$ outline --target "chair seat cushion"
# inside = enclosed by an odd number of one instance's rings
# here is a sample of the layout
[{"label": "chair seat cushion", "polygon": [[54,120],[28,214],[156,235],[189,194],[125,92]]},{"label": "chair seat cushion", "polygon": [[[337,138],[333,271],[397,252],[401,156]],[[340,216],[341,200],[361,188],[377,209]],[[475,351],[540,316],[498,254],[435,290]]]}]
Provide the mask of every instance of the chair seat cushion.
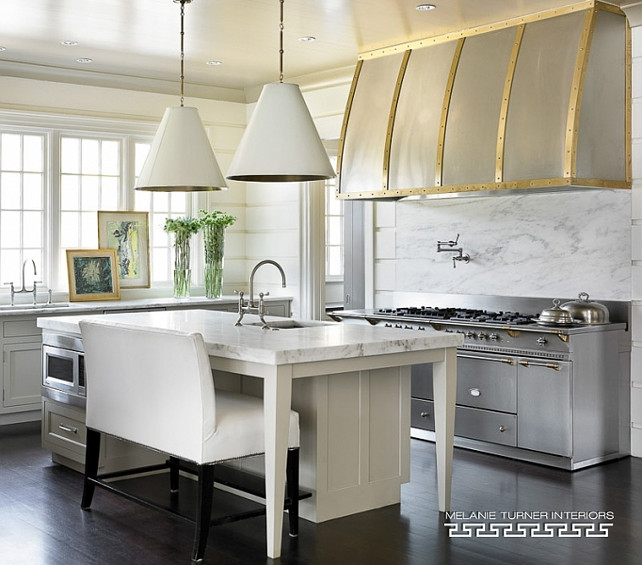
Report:
[{"label": "chair seat cushion", "polygon": [[[264,433],[256,432],[264,429],[264,422],[263,399],[252,396],[216,389],[216,416],[217,422],[215,432],[205,439],[203,446],[203,462],[215,462],[238,458],[252,454],[264,453],[265,449]],[[290,410],[288,447],[299,447],[299,416],[296,411]]]}]

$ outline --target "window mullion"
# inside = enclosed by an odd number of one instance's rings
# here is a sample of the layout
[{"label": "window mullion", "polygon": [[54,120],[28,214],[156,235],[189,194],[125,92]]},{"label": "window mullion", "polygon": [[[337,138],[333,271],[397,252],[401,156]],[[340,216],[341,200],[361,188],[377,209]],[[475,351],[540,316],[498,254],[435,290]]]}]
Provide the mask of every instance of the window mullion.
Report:
[{"label": "window mullion", "polygon": [[46,234],[44,248],[43,268],[50,276],[49,287],[56,290],[60,288],[60,282],[62,275],[60,271],[61,264],[60,259],[60,196],[60,135],[59,131],[51,130],[46,137],[47,147],[46,155],[45,200]]}]

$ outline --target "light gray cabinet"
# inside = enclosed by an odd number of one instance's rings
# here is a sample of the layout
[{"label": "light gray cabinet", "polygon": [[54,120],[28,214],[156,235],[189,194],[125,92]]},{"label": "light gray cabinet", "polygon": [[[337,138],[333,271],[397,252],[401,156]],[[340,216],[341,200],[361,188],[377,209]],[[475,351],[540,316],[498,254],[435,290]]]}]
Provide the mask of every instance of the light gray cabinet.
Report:
[{"label": "light gray cabinet", "polygon": [[2,332],[0,338],[0,345],[3,357],[2,369],[2,404],[0,408],[0,423],[11,423],[38,419],[41,406],[40,386],[41,358],[40,330],[37,328],[35,316],[0,318],[0,325]]},{"label": "light gray cabinet", "polygon": [[[564,456],[571,456],[572,450],[571,417],[572,411],[571,388],[571,364],[556,361],[552,363],[541,363],[537,365],[530,363],[519,366],[519,394],[518,447]],[[542,399],[536,403],[532,399]]]}]

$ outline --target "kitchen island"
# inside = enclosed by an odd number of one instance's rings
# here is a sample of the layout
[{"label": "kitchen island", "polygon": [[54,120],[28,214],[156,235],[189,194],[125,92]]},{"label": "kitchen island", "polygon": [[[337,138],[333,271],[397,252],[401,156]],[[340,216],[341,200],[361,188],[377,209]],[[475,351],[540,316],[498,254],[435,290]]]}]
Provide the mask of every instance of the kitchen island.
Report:
[{"label": "kitchen island", "polygon": [[[202,333],[208,350],[217,386],[237,386],[243,392],[263,394],[265,410],[265,452],[267,554],[274,559],[280,555],[283,513],[279,509],[283,506],[288,425],[288,410],[290,405],[301,414],[301,487],[312,490],[313,497],[302,504],[301,515],[316,522],[400,502],[400,484],[410,481],[410,365],[433,362],[439,506],[440,511],[449,511],[456,381],[456,347],[464,341],[460,335],[318,322],[275,321],[279,331],[263,330],[255,318],[248,316],[242,326],[234,326],[237,316],[231,313],[191,310],[187,311],[110,314],[99,317],[139,326],[163,328]],[[86,315],[38,319],[44,333],[80,338],[79,320],[94,318]]]}]

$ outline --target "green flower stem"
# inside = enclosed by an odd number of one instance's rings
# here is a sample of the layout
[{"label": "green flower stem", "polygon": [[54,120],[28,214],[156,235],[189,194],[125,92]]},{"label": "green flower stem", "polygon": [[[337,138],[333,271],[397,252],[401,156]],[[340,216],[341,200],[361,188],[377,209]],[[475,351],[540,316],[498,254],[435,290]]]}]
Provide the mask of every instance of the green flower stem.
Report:
[{"label": "green flower stem", "polygon": [[205,296],[208,298],[217,298],[221,296],[222,292],[223,267],[224,245],[225,225],[211,225],[203,226],[205,260]]},{"label": "green flower stem", "polygon": [[230,214],[216,210],[211,212],[200,210],[201,216],[197,219],[189,217],[175,218],[166,218],[164,230],[174,234],[175,261],[174,266],[174,297],[188,297],[190,293],[191,278],[190,241],[192,235],[202,229],[204,238],[205,264],[204,272],[205,294],[207,298],[217,298],[221,296],[222,290],[224,243],[225,227],[232,225],[236,221],[236,217]]},{"label": "green flower stem", "polygon": [[205,260],[204,274],[205,290],[205,296],[208,298],[217,298],[221,296],[222,292],[224,246],[225,228],[235,222],[237,218],[230,214],[216,210],[211,212],[204,210],[199,210],[201,215],[198,220],[203,233]]},{"label": "green flower stem", "polygon": [[168,232],[174,233],[174,249],[175,253],[174,262],[174,297],[189,297],[191,284],[191,268],[190,245],[191,236],[198,231],[200,226],[199,221],[193,218],[186,217],[184,218],[166,218],[164,229]]}]

